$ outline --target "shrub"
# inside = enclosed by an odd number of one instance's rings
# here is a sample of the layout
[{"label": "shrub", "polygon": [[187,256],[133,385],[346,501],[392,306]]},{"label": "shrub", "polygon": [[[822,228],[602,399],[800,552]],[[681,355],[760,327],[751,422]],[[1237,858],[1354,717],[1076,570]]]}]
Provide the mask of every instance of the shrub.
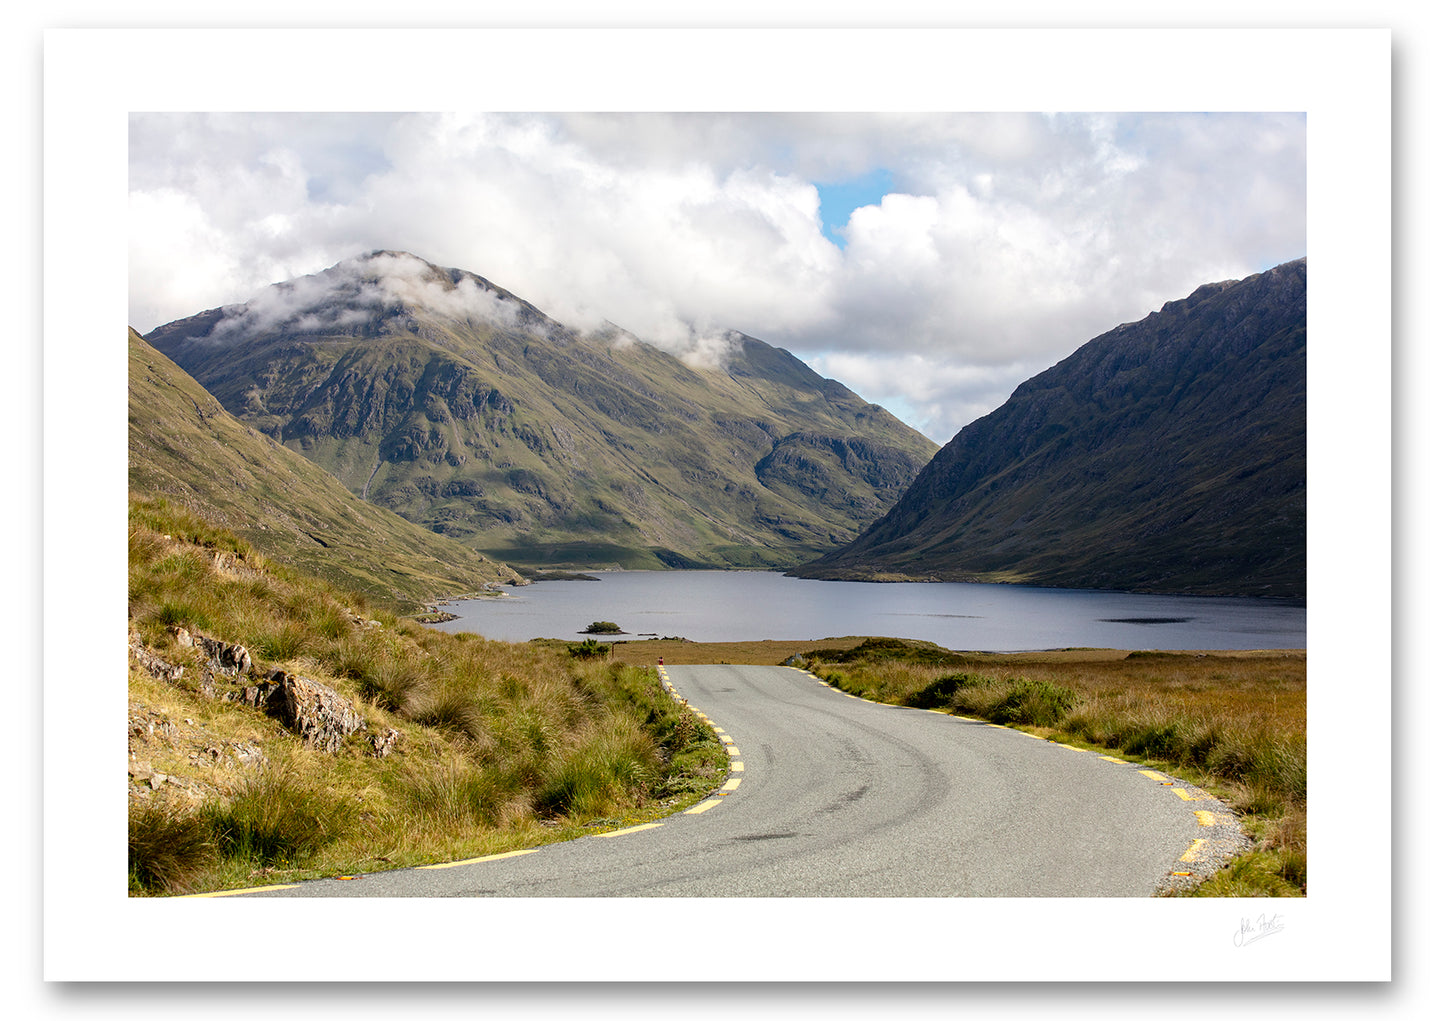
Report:
[{"label": "shrub", "polygon": [[587,626],[583,632],[587,634],[617,634],[622,633],[619,625],[614,622],[608,621],[594,621]]},{"label": "shrub", "polygon": [[971,674],[950,674],[938,678],[923,688],[906,697],[903,704],[916,708],[933,709],[952,705],[956,694],[960,688],[975,687],[983,683],[983,679]]},{"label": "shrub", "polygon": [[612,650],[609,644],[596,641],[595,639],[588,639],[581,643],[572,643],[567,645],[567,651],[573,658],[586,659],[598,658],[610,655]]}]

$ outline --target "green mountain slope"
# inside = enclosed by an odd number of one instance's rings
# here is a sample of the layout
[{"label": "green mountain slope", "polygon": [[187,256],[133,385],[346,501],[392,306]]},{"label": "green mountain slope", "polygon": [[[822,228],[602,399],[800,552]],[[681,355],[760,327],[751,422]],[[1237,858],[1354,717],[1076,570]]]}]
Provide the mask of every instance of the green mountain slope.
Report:
[{"label": "green mountain slope", "polygon": [[238,417],[336,475],[353,493],[427,527],[513,564],[776,567],[797,564],[850,539],[887,509],[937,449],[931,441],[780,349],[734,333],[725,368],[694,367],[619,330],[585,335],[556,323],[529,304],[474,274],[433,266],[405,253],[377,252],[272,288],[246,305],[213,310],[153,330],[147,340],[176,360]]},{"label": "green mountain slope", "polygon": [[1141,320],[1097,337],[1055,366],[1021,385],[1002,408],[966,427],[943,448],[891,510],[851,544],[793,572],[806,577],[867,579],[900,578],[1007,581],[1070,587],[1303,597],[1305,593],[1306,262],[1302,259],[1246,279],[1207,285]]},{"label": "green mountain slope", "polygon": [[334,477],[297,454],[236,420],[198,383],[130,329],[129,341],[129,483],[134,499],[165,498],[196,511],[242,536],[259,550],[303,570],[388,603],[412,605],[446,595],[480,590],[486,583],[520,581],[512,569],[488,559],[456,541],[425,530],[384,509],[356,499]]}]

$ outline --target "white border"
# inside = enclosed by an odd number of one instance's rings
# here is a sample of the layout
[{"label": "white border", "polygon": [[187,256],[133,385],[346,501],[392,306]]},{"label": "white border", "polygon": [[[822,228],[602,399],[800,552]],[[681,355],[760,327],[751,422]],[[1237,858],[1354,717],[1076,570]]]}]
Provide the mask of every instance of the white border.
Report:
[{"label": "white border", "polygon": [[[52,980],[696,980],[963,981],[1378,980],[1390,977],[1390,790],[1388,733],[1372,734],[1372,759],[1346,758],[1358,720],[1338,691],[1361,660],[1380,666],[1378,703],[1387,699],[1390,594],[1390,38],[1383,30],[1174,31],[1054,30],[615,30],[335,31],[50,31],[45,38],[45,978]],[[659,901],[137,901],[124,897],[121,698],[112,689],[121,640],[123,594],[124,386],[126,114],[134,110],[437,109],[439,97],[456,107],[519,110],[1036,110],[1303,110],[1308,113],[1310,213],[1310,563],[1312,862],[1307,901],[726,901],[702,905]],[[679,912],[694,920],[681,928],[703,937],[711,912],[735,919],[728,953],[686,952],[659,964]],[[1279,911],[1288,931],[1241,951],[1230,939],[1242,917]],[[100,613],[78,642],[64,601],[83,588]],[[267,954],[264,968],[247,969],[248,950],[300,944],[303,952]],[[1379,594],[1363,611],[1331,583],[1348,580],[1351,591]]]}]

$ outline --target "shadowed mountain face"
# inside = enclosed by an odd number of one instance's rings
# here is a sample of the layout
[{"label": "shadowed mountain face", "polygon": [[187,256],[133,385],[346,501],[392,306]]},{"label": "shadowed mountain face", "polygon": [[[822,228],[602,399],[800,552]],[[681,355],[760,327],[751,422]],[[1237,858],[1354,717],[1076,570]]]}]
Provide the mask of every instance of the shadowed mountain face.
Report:
[{"label": "shadowed mountain face", "polygon": [[794,565],[851,539],[890,506],[937,449],[931,441],[780,349],[735,333],[726,338],[729,355],[720,367],[691,365],[616,329],[590,334],[564,327],[531,305],[474,274],[432,266],[406,253],[376,252],[270,289],[245,305],[216,309],[157,328],[145,338],[202,383],[232,414],[330,471],[356,495],[481,551],[521,564],[780,567]]},{"label": "shadowed mountain face", "polygon": [[976,580],[1163,592],[1305,596],[1306,438],[1306,262],[1302,259],[1246,279],[1202,286],[1187,298],[1094,339],[1057,365],[1020,385],[1003,407],[966,427],[942,449],[890,511],[851,544],[793,572],[819,578]]}]

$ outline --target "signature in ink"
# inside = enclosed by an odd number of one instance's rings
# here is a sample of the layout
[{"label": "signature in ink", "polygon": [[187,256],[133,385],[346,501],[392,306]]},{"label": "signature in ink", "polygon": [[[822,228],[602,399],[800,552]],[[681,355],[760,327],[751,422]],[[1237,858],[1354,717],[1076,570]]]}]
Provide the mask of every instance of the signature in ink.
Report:
[{"label": "signature in ink", "polygon": [[1284,925],[1281,914],[1261,914],[1255,918],[1243,918],[1239,928],[1234,934],[1233,939],[1235,947],[1243,947],[1267,936],[1283,931]]}]

